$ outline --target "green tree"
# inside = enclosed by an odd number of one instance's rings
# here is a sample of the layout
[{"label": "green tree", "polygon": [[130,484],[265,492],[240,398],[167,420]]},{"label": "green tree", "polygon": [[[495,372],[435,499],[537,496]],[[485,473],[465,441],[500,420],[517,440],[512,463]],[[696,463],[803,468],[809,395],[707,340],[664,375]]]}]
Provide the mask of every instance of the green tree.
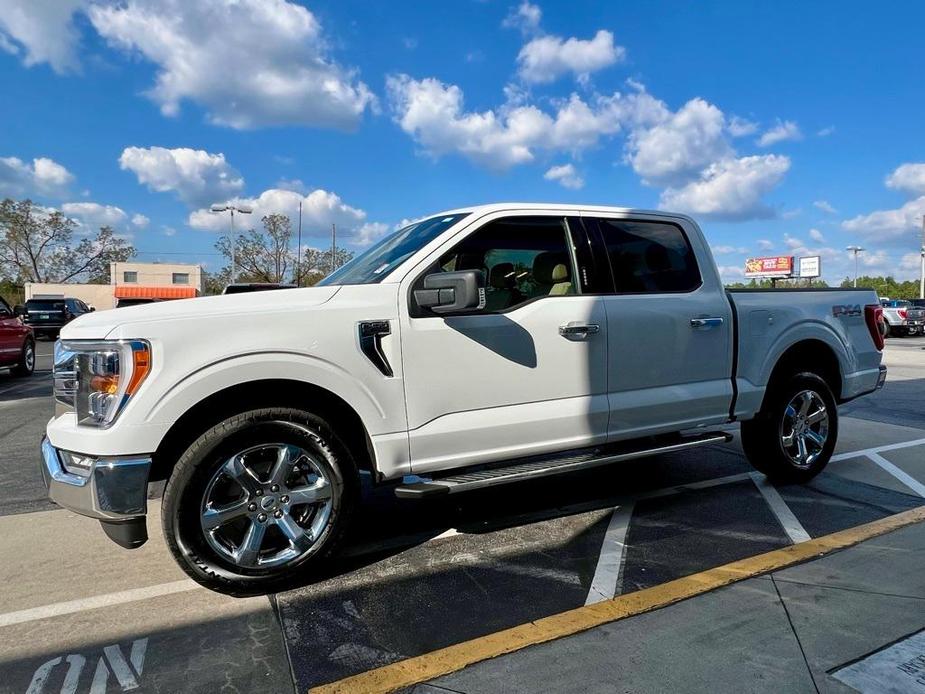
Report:
[{"label": "green tree", "polygon": [[15,201],[8,198],[0,202],[0,275],[18,282],[108,282],[110,262],[127,260],[135,256],[135,248],[107,226],[101,227],[95,236],[88,236],[74,243],[75,222],[58,211],[38,207],[29,200]]},{"label": "green tree", "polygon": [[313,286],[330,273],[348,262],[354,257],[354,252],[337,246],[333,254],[331,249],[323,250],[312,248],[304,249],[297,276],[293,279],[300,286]]},{"label": "green tree", "polygon": [[[891,276],[866,276],[858,276],[857,286],[875,290],[880,297],[888,297],[892,299],[910,299],[919,297],[919,282],[914,280],[904,281],[898,281]],[[854,286],[854,279],[847,277],[841,283],[841,287],[846,288]]]}]

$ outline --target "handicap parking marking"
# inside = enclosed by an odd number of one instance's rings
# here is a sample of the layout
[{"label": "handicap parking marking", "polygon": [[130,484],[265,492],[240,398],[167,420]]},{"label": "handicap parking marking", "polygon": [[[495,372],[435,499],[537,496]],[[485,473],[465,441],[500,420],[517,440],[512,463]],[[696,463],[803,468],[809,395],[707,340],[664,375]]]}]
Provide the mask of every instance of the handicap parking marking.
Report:
[{"label": "handicap parking marking", "polygon": [[862,694],[913,694],[917,692],[925,693],[925,629],[898,641],[855,662],[832,672],[832,677]]}]

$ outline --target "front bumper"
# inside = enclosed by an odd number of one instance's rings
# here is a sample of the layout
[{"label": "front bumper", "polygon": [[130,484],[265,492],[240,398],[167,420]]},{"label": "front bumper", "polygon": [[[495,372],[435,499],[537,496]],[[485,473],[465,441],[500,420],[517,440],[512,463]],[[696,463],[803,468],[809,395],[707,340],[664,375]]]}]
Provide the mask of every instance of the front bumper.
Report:
[{"label": "front bumper", "polygon": [[150,456],[110,457],[101,457],[95,460],[86,477],[67,471],[57,450],[46,437],[41,444],[42,458],[42,474],[49,496],[55,503],[76,513],[101,520],[105,523],[129,521],[143,518],[146,513],[147,483],[152,460]]}]

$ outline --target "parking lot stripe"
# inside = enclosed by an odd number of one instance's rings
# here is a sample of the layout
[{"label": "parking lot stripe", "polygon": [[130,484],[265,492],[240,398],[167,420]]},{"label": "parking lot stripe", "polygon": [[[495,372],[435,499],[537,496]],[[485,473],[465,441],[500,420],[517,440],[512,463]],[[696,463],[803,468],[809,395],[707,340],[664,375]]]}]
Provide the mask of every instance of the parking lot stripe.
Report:
[{"label": "parking lot stripe", "polygon": [[33,608],[0,614],[0,628],[13,625],[95,609],[144,600],[200,588],[198,584],[189,579],[172,582],[69,601],[56,603]]},{"label": "parking lot stripe", "polygon": [[804,542],[812,538],[799,522],[778,491],[767,479],[762,473],[752,472],[751,478],[785,532],[793,543]]},{"label": "parking lot stripe", "polygon": [[522,649],[582,632],[601,625],[661,608],[724,586],[822,556],[903,527],[925,520],[925,506],[869,523],[717,567],[656,586],[557,614],[368,671],[311,689],[314,694],[379,694],[396,691],[458,671],[470,665]]},{"label": "parking lot stripe", "polygon": [[625,554],[625,540],[633,510],[633,503],[614,508],[604,537],[597,565],[585,604],[589,605],[613,598],[619,591],[620,576]]},{"label": "parking lot stripe", "polygon": [[866,456],[877,465],[893,476],[920,496],[925,497],[925,486],[920,482],[877,453],[867,453]]},{"label": "parking lot stripe", "polygon": [[924,438],[869,448],[855,451],[845,452],[832,456],[829,462],[834,462],[859,457],[868,456],[872,453],[881,453],[894,450],[922,445],[925,445],[925,438]]}]

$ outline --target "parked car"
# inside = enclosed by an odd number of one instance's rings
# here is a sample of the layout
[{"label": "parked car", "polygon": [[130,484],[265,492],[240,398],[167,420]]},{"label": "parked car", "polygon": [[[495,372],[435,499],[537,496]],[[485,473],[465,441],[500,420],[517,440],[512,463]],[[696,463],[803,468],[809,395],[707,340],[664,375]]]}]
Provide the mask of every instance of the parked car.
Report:
[{"label": "parked car", "polygon": [[159,299],[149,298],[121,298],[117,300],[116,308],[122,308],[132,306],[142,305],[154,303]]},{"label": "parked car", "polygon": [[718,426],[741,421],[742,444],[751,464],[775,480],[804,483],[825,468],[837,443],[839,405],[883,385],[881,307],[874,291],[862,290],[725,290],[700,228],[688,216],[603,207],[501,204],[445,212],[402,228],[311,288],[211,297],[84,316],[64,328],[55,356],[55,395],[62,412],[47,424],[42,467],[52,500],[101,522],[110,538],[129,548],[146,542],[147,482],[166,479],[162,520],[168,546],[184,572],[208,588],[233,594],[269,591],[322,575],[359,502],[360,470],[406,499],[447,495],[731,440]]},{"label": "parked car", "polygon": [[62,327],[79,316],[94,310],[82,301],[75,298],[63,297],[59,298],[33,298],[26,301],[22,318],[24,323],[32,327],[36,337],[44,336],[57,337]]},{"label": "parked car", "polygon": [[35,364],[35,341],[32,329],[24,324],[5,300],[0,297],[0,367],[8,367],[14,376],[28,376],[33,373]]},{"label": "parked car", "polygon": [[272,290],[283,289],[289,289],[296,288],[296,284],[276,283],[234,283],[226,286],[222,293],[225,294],[233,294]]},{"label": "parked car", "polygon": [[925,334],[925,308],[916,307],[909,300],[902,300],[880,299],[887,330],[886,336],[909,336]]}]

